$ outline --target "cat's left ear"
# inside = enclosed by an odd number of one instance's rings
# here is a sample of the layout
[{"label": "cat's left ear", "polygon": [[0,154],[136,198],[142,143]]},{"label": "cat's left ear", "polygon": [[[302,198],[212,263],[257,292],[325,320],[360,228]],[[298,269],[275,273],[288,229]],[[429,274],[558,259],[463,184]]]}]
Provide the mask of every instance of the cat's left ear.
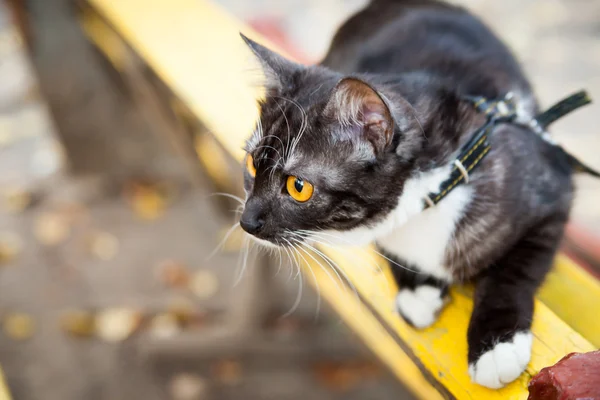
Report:
[{"label": "cat's left ear", "polygon": [[327,117],[337,120],[342,129],[341,133],[346,139],[367,141],[372,145],[375,155],[380,154],[388,148],[392,141],[394,129],[394,122],[389,108],[382,96],[372,87],[362,80],[352,77],[348,77],[343,79],[336,85],[326,106],[324,112]]},{"label": "cat's left ear", "polygon": [[240,33],[241,37],[256,56],[261,64],[266,80],[265,84],[269,90],[280,91],[291,82],[294,74],[299,71],[302,67],[301,65],[291,61]]}]

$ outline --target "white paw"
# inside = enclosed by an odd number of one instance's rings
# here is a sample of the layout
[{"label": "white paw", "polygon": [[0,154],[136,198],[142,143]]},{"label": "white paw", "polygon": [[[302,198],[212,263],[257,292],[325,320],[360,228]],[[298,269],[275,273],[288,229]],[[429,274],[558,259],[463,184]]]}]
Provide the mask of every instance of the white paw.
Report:
[{"label": "white paw", "polygon": [[530,359],[531,354],[532,338],[531,332],[528,331],[515,334],[512,341],[499,343],[492,349],[483,354],[475,363],[469,365],[469,374],[473,382],[492,389],[498,389],[518,378],[520,374],[524,371]]},{"label": "white paw", "polygon": [[396,298],[396,303],[399,313],[417,328],[422,329],[427,327],[434,323],[437,317],[437,314],[444,304],[441,289],[431,286],[420,286],[415,290],[401,289]]}]

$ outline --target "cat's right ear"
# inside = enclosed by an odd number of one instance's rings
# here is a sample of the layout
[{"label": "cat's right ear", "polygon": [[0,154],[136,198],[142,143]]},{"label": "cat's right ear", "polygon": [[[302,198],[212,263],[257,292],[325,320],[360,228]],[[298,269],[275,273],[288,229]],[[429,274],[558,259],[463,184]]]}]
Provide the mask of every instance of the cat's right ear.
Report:
[{"label": "cat's right ear", "polygon": [[301,65],[291,61],[240,33],[241,37],[256,56],[262,67],[266,79],[265,84],[268,89],[279,92],[292,82],[293,75],[303,67]]}]

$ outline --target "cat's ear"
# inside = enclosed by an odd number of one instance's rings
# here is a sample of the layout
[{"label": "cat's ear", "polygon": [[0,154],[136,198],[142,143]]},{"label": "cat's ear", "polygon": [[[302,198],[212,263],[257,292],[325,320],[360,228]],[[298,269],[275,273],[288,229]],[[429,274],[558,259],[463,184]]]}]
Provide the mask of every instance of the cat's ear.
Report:
[{"label": "cat's ear", "polygon": [[266,79],[265,83],[268,89],[279,91],[287,85],[292,79],[293,74],[301,69],[301,65],[291,61],[240,33],[241,37],[256,56],[262,67]]},{"label": "cat's ear", "polygon": [[366,141],[370,143],[376,155],[381,153],[391,144],[394,130],[394,124],[389,107],[379,93],[368,84],[358,78],[348,77],[343,79],[336,85],[326,106],[324,112],[327,117],[336,120],[341,126],[341,134],[350,139]]}]

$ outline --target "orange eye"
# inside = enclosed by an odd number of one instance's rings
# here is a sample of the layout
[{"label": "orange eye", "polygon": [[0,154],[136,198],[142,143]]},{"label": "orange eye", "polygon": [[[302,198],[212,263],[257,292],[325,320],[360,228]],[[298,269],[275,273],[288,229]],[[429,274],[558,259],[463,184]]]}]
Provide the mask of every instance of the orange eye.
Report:
[{"label": "orange eye", "polygon": [[287,179],[286,187],[289,194],[292,198],[299,202],[305,202],[309,200],[312,196],[314,189],[313,185],[306,181],[294,176],[289,176]]},{"label": "orange eye", "polygon": [[254,161],[252,156],[249,153],[246,158],[246,167],[249,173],[252,177],[255,177],[256,173],[256,169],[254,165]]}]

